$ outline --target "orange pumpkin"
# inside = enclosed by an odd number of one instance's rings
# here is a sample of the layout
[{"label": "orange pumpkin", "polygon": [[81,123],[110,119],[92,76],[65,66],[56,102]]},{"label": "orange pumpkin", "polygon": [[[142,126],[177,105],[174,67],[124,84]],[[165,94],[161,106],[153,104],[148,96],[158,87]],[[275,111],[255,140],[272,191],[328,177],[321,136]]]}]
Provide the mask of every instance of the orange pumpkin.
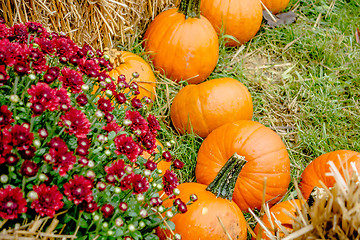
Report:
[{"label": "orange pumpkin", "polygon": [[171,108],[170,115],[172,122],[177,130],[181,133],[192,131],[201,137],[205,137],[214,129],[226,123],[238,120],[251,120],[253,112],[253,107],[251,95],[245,86],[240,81],[230,78],[220,78],[211,80],[195,85],[188,85],[181,89],[174,99]]},{"label": "orange pumpkin", "polygon": [[[275,235],[278,229],[279,231],[280,229],[280,236],[284,236],[281,232],[281,228],[280,227],[275,220],[275,219],[282,225],[281,227],[285,228],[290,233],[293,229],[293,225],[294,221],[292,217],[290,217],[287,213],[291,214],[294,218],[296,216],[297,210],[297,209],[301,209],[301,201],[297,199],[293,199],[295,200],[289,200],[282,202],[279,203],[270,208],[269,211],[271,215],[271,221],[266,213],[262,219],[262,220],[265,226]],[[258,223],[253,231],[258,235],[261,234],[261,239],[269,239],[263,230],[260,233],[260,226]]]},{"label": "orange pumpkin", "polygon": [[[140,99],[145,96],[149,97],[153,100],[155,99],[155,95],[156,79],[154,74],[149,64],[139,56],[133,53],[125,51],[116,51],[115,49],[114,53],[114,69],[109,72],[109,76],[115,78],[116,81],[119,75],[124,74],[128,83],[131,79],[138,84],[140,93],[137,97]],[[134,78],[132,73],[136,72],[139,74],[139,78]]]},{"label": "orange pumpkin", "polygon": [[203,142],[198,152],[196,170],[195,172],[198,183],[208,184],[214,179],[216,175],[229,158],[235,152],[244,157],[247,161],[240,173],[236,183],[233,200],[236,202],[242,211],[246,211],[250,208],[256,208],[260,209],[263,197],[264,179],[267,178],[266,185],[265,201],[272,205],[279,201],[286,192],[290,181],[290,162],[286,148],[279,135],[267,127],[257,122],[244,120],[241,120],[225,124],[211,132]]},{"label": "orange pumpkin", "polygon": [[169,9],[159,14],[149,26],[144,36],[144,49],[149,52],[155,68],[159,70],[169,78],[176,82],[183,80],[193,84],[202,82],[209,76],[217,64],[219,51],[218,37],[210,22],[200,14],[199,4],[201,0],[182,0],[178,9]]},{"label": "orange pumpkin", "polygon": [[287,6],[289,2],[289,0],[262,0],[263,4],[274,14],[276,14],[284,10]]},{"label": "orange pumpkin", "polygon": [[[191,240],[197,240],[201,239],[212,240],[226,240],[230,239],[239,240],[245,240],[247,236],[247,230],[245,218],[239,208],[231,199],[235,182],[230,180],[236,178],[243,163],[241,158],[234,156],[228,162],[213,182],[208,186],[197,183],[184,183],[179,185],[180,194],[178,197],[185,203],[189,201],[191,195],[194,194],[197,196],[198,200],[187,206],[187,212],[183,214],[176,214],[171,220],[175,225],[175,233],[180,234],[182,239]],[[160,240],[168,239],[165,237],[170,236],[170,232],[160,229],[156,229]],[[173,203],[169,200],[164,202],[164,207],[171,207]],[[228,237],[224,230],[225,228],[229,236]]]},{"label": "orange pumpkin", "polygon": [[[157,169],[158,169],[162,170],[162,174],[159,175],[163,175],[166,171],[167,170],[170,168],[171,164],[171,162],[168,162],[164,160],[160,161],[157,165]],[[148,159],[151,155],[145,151],[144,151],[142,155],[145,159]],[[163,146],[160,141],[159,142],[156,138],[156,144],[157,146],[161,146],[162,149],[163,147]],[[156,148],[155,147],[155,152],[159,152],[160,151]]]},{"label": "orange pumpkin", "polygon": [[201,0],[201,13],[211,22],[218,34],[222,33],[233,36],[238,40],[238,42],[230,39],[226,44],[226,46],[236,46],[244,43],[248,41],[254,37],[259,30],[261,25],[262,19],[262,8],[260,0],[229,0],[225,1],[221,0]]},{"label": "orange pumpkin", "polygon": [[321,188],[323,187],[320,183],[321,180],[327,187],[333,187],[335,183],[334,177],[330,176],[326,176],[326,173],[330,173],[330,170],[328,162],[332,161],[343,176],[343,170],[347,169],[351,177],[353,169],[350,165],[352,161],[355,165],[357,170],[360,172],[360,153],[354,151],[346,150],[339,150],[327,153],[326,153],[318,157],[311,162],[304,170],[301,176],[301,181],[299,185],[301,192],[306,200],[310,195],[315,186]]}]

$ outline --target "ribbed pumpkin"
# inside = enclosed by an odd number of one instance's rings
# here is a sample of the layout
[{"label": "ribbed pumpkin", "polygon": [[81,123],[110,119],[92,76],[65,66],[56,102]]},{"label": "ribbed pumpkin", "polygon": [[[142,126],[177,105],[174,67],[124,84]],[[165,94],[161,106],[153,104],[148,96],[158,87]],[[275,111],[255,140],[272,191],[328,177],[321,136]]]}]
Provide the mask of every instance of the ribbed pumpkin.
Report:
[{"label": "ribbed pumpkin", "polygon": [[175,81],[185,80],[189,83],[199,83],[205,80],[211,73],[217,64],[219,51],[218,37],[214,29],[211,24],[207,19],[200,15],[200,7],[199,9],[200,0],[181,0],[179,8],[167,10],[159,14],[149,26],[144,36],[144,47],[151,57],[155,68],[163,73],[169,78]]},{"label": "ribbed pumpkin", "polygon": [[289,2],[289,0],[262,0],[263,4],[274,14],[276,14],[280,12],[286,8]]},{"label": "ribbed pumpkin", "polygon": [[338,150],[332,152],[326,153],[318,157],[311,162],[304,170],[301,176],[301,181],[299,185],[301,192],[306,200],[310,195],[315,186],[322,188],[320,181],[321,181],[328,187],[333,187],[335,182],[334,177],[325,175],[330,172],[328,161],[332,161],[343,176],[343,170],[348,170],[351,177],[353,170],[350,164],[352,162],[354,163],[358,171],[360,172],[360,153],[355,151],[347,150]]},{"label": "ribbed pumpkin", "polygon": [[[247,235],[246,221],[239,207],[231,200],[237,175],[245,162],[240,156],[234,155],[219,173],[214,181],[208,186],[197,183],[184,183],[179,185],[180,194],[178,197],[185,203],[189,201],[191,195],[194,194],[197,196],[198,200],[187,206],[188,210],[185,214],[176,214],[171,220],[175,225],[175,233],[180,234],[183,240],[197,240],[201,239],[212,240],[226,240],[230,239],[237,240],[245,240]],[[165,236],[170,236],[170,232],[161,229],[157,229],[158,237],[162,240],[169,239]],[[172,206],[171,199],[164,202],[163,206],[168,207]]]},{"label": "ribbed pumpkin", "polygon": [[181,133],[192,131],[201,137],[205,137],[214,129],[226,123],[238,120],[251,120],[253,112],[252,98],[248,90],[240,81],[230,78],[221,78],[211,80],[195,85],[188,85],[181,89],[175,97],[172,103],[170,114],[172,122],[177,130]]},{"label": "ribbed pumpkin", "polygon": [[208,184],[214,179],[216,175],[232,154],[236,153],[245,157],[246,163],[240,173],[236,183],[233,200],[236,202],[242,211],[246,211],[250,208],[256,208],[260,209],[263,197],[264,179],[267,178],[266,185],[265,201],[269,201],[270,206],[274,204],[286,193],[290,180],[290,162],[286,148],[279,135],[267,127],[258,122],[242,120],[226,124],[212,131],[204,140],[198,152],[196,170],[195,174],[198,182],[204,184]]},{"label": "ribbed pumpkin", "polygon": [[[269,216],[265,214],[262,219],[262,220],[264,224],[274,235],[277,231],[281,232],[281,230],[280,226],[276,224],[275,218],[287,231],[291,232],[293,228],[292,226],[294,222],[293,218],[292,218],[287,214],[290,214],[295,217],[297,212],[297,208],[301,210],[301,201],[297,199],[293,199],[295,200],[289,200],[282,202],[279,203],[270,208],[269,211],[271,215],[271,219],[272,225],[270,222]],[[261,234],[261,239],[269,239],[263,229],[260,233],[260,226],[258,223],[253,231],[258,235]],[[280,236],[282,236],[281,234],[280,232]]]},{"label": "ribbed pumpkin", "polygon": [[201,13],[211,22],[215,29],[218,33],[223,32],[227,35],[230,35],[236,38],[240,43],[233,40],[229,40],[226,44],[228,46],[236,46],[244,43],[248,41],[254,37],[259,30],[262,20],[262,8],[260,0],[225,0],[227,1],[219,0],[202,0],[201,5]]},{"label": "ribbed pumpkin", "polygon": [[[110,55],[110,59],[114,66],[113,70],[109,72],[109,76],[113,77],[117,80],[118,76],[122,74],[125,75],[127,82],[130,82],[131,79],[138,84],[140,93],[137,97],[140,99],[145,96],[149,97],[153,100],[155,99],[155,95],[156,79],[154,74],[149,64],[139,56],[133,53],[126,51],[121,51],[113,50],[106,53]],[[133,73],[136,72],[139,74],[139,78],[133,78]]]}]

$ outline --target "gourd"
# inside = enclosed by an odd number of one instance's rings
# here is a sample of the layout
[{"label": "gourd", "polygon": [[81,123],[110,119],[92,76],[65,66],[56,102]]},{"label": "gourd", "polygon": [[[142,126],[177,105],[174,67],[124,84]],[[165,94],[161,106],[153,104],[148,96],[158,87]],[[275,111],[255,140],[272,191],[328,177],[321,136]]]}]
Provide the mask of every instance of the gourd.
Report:
[{"label": "gourd", "polygon": [[261,25],[262,19],[262,8],[260,0],[229,0],[225,1],[221,0],[202,0],[201,5],[201,13],[211,22],[218,34],[232,35],[237,41],[231,39],[227,39],[226,46],[237,46],[247,42],[254,37],[259,30]]},{"label": "gourd", "polygon": [[[212,183],[207,186],[199,183],[184,183],[177,186],[181,193],[177,197],[181,199],[185,203],[189,201],[191,195],[196,194],[198,200],[187,206],[187,212],[183,214],[179,213],[174,216],[171,220],[175,225],[174,232],[181,235],[182,239],[191,240],[205,239],[210,240],[225,240],[229,239],[240,240],[245,240],[247,235],[246,221],[239,207],[232,201],[231,201],[235,183],[238,174],[241,168],[244,163],[244,159],[236,154],[234,154],[221,170]],[[165,237],[170,236],[170,231],[157,228],[157,234],[161,240],[168,239]],[[164,201],[164,207],[169,207],[172,205],[171,200]]]},{"label": "gourd", "polygon": [[262,0],[263,4],[274,14],[276,14],[284,10],[287,6],[289,2],[289,0]]},{"label": "gourd", "polygon": [[143,45],[145,49],[149,54],[155,68],[174,81],[178,82],[182,80],[192,84],[200,83],[206,79],[211,73],[217,64],[219,53],[219,46],[217,34],[211,24],[207,19],[200,15],[200,0],[181,0],[179,8],[166,10],[158,15],[150,24],[144,35],[144,40]]},{"label": "gourd", "polygon": [[232,154],[236,153],[244,157],[247,162],[242,169],[236,183],[233,200],[236,202],[242,211],[246,211],[250,208],[261,208],[264,188],[264,183],[266,179],[265,201],[272,205],[279,201],[286,192],[290,181],[290,162],[286,148],[279,135],[269,128],[257,122],[246,120],[241,120],[222,125],[211,132],[202,143],[198,152],[195,174],[198,182],[204,184],[208,184],[214,179],[216,175]]},{"label": "gourd", "polygon": [[301,192],[306,200],[310,195],[315,186],[321,188],[324,186],[319,182],[321,181],[327,188],[333,187],[335,183],[334,177],[325,175],[330,172],[328,161],[332,161],[343,176],[344,170],[347,170],[351,177],[353,169],[350,165],[351,163],[355,164],[357,170],[360,172],[360,153],[354,151],[348,150],[338,150],[332,152],[326,153],[321,155],[312,161],[304,170],[301,176],[301,181],[299,185]]},{"label": "gourd", "polygon": [[193,132],[201,137],[205,137],[214,129],[226,123],[238,120],[251,120],[253,112],[252,98],[247,88],[238,80],[231,78],[221,78],[217,79],[213,79],[196,85],[188,85],[181,89],[175,97],[171,105],[170,116],[173,124],[178,131],[182,134],[186,132]]}]

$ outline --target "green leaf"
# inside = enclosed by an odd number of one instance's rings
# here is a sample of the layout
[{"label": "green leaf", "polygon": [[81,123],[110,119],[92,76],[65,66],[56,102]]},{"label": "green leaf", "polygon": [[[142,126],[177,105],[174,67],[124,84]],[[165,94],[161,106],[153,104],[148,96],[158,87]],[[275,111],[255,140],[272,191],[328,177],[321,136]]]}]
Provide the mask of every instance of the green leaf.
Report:
[{"label": "green leaf", "polygon": [[81,228],[87,228],[88,226],[88,224],[85,219],[81,218],[79,224]]}]

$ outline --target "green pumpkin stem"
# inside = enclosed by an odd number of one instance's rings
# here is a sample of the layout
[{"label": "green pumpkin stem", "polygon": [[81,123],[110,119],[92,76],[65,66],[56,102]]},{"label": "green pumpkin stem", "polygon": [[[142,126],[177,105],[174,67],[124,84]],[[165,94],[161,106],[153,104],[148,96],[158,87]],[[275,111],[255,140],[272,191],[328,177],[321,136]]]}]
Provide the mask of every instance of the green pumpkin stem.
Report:
[{"label": "green pumpkin stem", "polygon": [[221,169],[215,178],[208,186],[206,190],[211,192],[218,197],[224,198],[225,199],[232,200],[234,190],[237,179],[240,172],[246,162],[245,157],[241,156],[236,153],[235,152],[227,162]]},{"label": "green pumpkin stem", "polygon": [[190,18],[200,18],[200,4],[201,0],[181,0],[178,10],[178,12],[182,13],[185,15],[185,19]]}]

